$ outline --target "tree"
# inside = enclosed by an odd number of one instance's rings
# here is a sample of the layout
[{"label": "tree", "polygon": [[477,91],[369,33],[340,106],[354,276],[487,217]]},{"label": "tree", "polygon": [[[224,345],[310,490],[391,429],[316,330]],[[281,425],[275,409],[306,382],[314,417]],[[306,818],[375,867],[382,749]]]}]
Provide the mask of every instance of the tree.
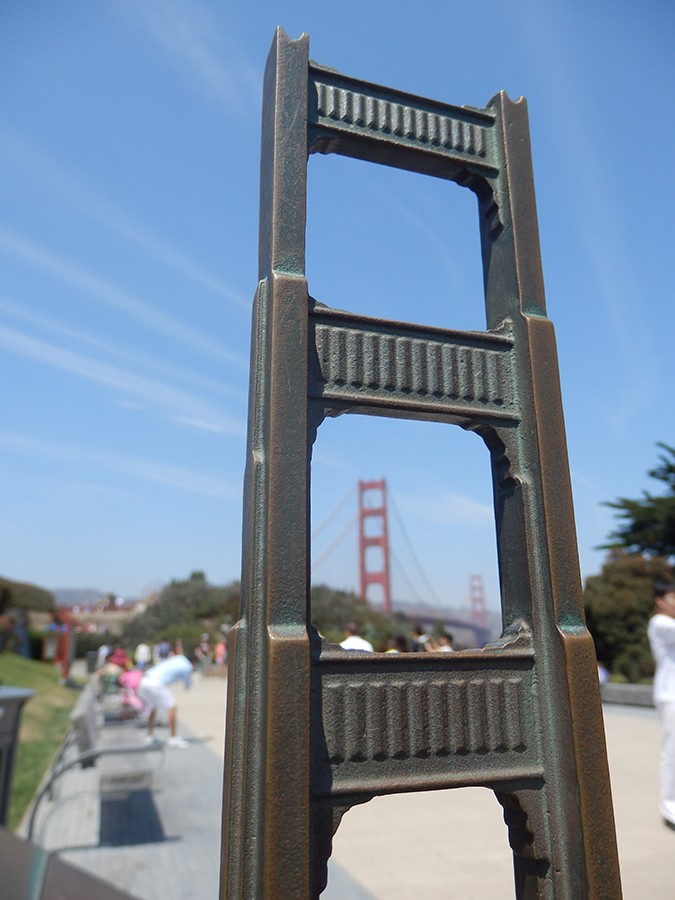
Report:
[{"label": "tree", "polygon": [[[156,602],[144,612],[128,620],[123,629],[121,641],[130,650],[142,640],[153,641],[165,636],[171,640],[181,636],[185,651],[189,654],[199,641],[200,632],[215,632],[223,622],[233,623],[239,616],[240,586],[238,582],[222,587],[209,584],[203,572],[195,570],[187,580],[174,580],[162,589]],[[320,585],[313,587],[311,592],[312,620],[323,636],[336,643],[344,639],[346,624],[355,621],[361,634],[377,648],[384,650],[388,639],[398,634],[410,637],[410,625],[401,613],[387,614],[364,603],[354,594]]]},{"label": "tree", "polygon": [[666,493],[657,496],[645,491],[640,499],[621,498],[606,505],[616,511],[621,524],[609,535],[610,543],[604,546],[611,551],[600,574],[587,579],[584,591],[584,603],[588,627],[595,641],[598,659],[614,674],[623,676],[632,682],[650,678],[655,670],[647,638],[647,623],[654,610],[653,589],[657,579],[673,580],[673,571],[669,564],[675,557],[675,448],[659,442],[659,447],[664,451],[659,457],[659,464],[648,472],[649,476],[666,485]]},{"label": "tree", "polygon": [[609,537],[612,542],[606,548],[621,547],[632,553],[641,553],[669,558],[675,557],[675,449],[663,443],[658,443],[665,452],[659,456],[660,462],[658,466],[648,472],[649,476],[667,485],[668,489],[666,494],[655,496],[645,491],[642,499],[635,500],[620,498],[615,502],[605,504],[617,511],[617,516],[624,521]]},{"label": "tree", "polygon": [[650,679],[654,672],[654,664],[647,637],[647,623],[654,610],[654,582],[661,579],[673,580],[673,570],[664,558],[655,556],[649,557],[616,549],[611,553],[600,574],[587,578],[584,591],[584,604],[588,628],[594,638],[598,660],[613,674],[622,676],[632,683]]},{"label": "tree", "polygon": [[391,614],[375,609],[363,601],[353,593],[331,588],[326,585],[318,585],[311,588],[311,616],[313,624],[326,639],[334,643],[339,643],[344,639],[346,626],[352,622],[356,624],[360,635],[373,644],[375,650],[385,650],[388,639],[398,634],[410,638],[411,626],[400,612]]},{"label": "tree", "polygon": [[188,652],[198,641],[200,631],[209,631],[212,624],[216,628],[225,621],[233,622],[238,616],[240,591],[238,582],[221,587],[210,584],[202,571],[194,571],[187,580],[173,580],[163,588],[156,602],[144,612],[128,620],[123,630],[121,640],[127,647],[132,647],[142,640],[157,640],[164,636],[179,636],[185,633],[184,649]]},{"label": "tree", "polygon": [[43,588],[31,584],[14,581],[0,577],[0,614],[11,608],[19,608],[46,611],[54,611],[57,607],[56,600],[51,592]]}]

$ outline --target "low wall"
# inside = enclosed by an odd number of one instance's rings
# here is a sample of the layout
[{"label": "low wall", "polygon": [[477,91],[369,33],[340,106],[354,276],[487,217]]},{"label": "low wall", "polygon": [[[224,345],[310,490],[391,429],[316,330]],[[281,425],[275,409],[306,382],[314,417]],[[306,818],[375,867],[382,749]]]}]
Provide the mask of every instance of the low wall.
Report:
[{"label": "low wall", "polygon": [[654,707],[653,696],[653,689],[651,685],[643,685],[612,683],[608,682],[600,686],[602,702],[637,706]]}]

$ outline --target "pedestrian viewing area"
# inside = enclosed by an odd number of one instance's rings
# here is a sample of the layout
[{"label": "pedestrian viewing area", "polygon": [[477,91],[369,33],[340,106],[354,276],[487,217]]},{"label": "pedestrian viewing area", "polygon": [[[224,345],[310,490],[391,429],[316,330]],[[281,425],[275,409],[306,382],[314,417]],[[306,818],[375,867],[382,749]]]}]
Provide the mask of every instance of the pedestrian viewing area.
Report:
[{"label": "pedestrian viewing area", "polygon": [[[45,798],[38,811],[33,838],[42,848],[138,900],[217,900],[219,883],[226,686],[225,678],[195,677],[190,691],[181,684],[171,686],[178,703],[178,730],[190,746],[147,754],[143,764],[152,767],[151,786],[119,793],[101,793],[101,765],[68,770],[57,783],[53,800]],[[324,900],[479,900],[511,900],[514,896],[512,860],[502,810],[491,791],[479,787],[380,797],[347,812],[335,839]],[[625,900],[672,900],[675,881],[674,833],[664,827],[658,810],[659,721],[652,707],[604,703],[604,715]],[[140,719],[121,720],[110,713],[100,729],[103,745],[141,742],[145,725]],[[160,726],[157,737],[165,741],[169,730]],[[17,833],[27,835],[28,815]]]}]

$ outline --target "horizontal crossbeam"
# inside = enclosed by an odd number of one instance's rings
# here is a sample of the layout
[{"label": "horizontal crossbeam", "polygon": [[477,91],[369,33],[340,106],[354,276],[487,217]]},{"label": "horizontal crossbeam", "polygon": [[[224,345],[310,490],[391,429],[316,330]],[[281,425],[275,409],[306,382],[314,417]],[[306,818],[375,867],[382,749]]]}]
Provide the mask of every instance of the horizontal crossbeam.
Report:
[{"label": "horizontal crossbeam", "polygon": [[493,785],[515,780],[542,778],[543,772],[536,734],[536,698],[535,663],[531,650],[468,651],[452,654],[358,654],[330,647],[312,664],[313,732],[323,734],[322,744],[314,750],[312,788],[314,797],[462,786],[469,784]]},{"label": "horizontal crossbeam", "polygon": [[520,417],[514,381],[513,360],[513,341],[510,333],[466,332],[427,327],[360,316],[316,304],[310,316],[310,366],[308,392],[310,399],[321,399],[328,405],[334,401],[343,406],[360,406],[415,418],[415,411],[421,416],[475,417],[498,424],[518,421]]},{"label": "horizontal crossbeam", "polygon": [[[439,170],[434,173],[442,177],[455,177],[447,172],[449,163],[452,171],[468,170],[486,177],[495,177],[500,173],[495,136],[495,115],[491,110],[452,106],[354,79],[313,64],[309,71],[308,118],[310,152],[335,152],[367,159],[388,154],[390,164],[427,171],[436,164]],[[396,159],[397,154],[406,156],[406,164]]]}]

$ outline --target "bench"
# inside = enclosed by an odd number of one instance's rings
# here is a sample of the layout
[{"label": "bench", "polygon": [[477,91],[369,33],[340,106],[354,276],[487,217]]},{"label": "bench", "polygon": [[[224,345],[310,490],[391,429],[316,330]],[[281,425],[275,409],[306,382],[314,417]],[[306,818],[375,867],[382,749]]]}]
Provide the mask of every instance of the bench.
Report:
[{"label": "bench", "polygon": [[0,871],[2,875],[2,900],[55,900],[62,897],[71,900],[134,900],[131,896],[83,870],[60,859],[56,853],[48,853],[39,847],[20,838],[5,828],[0,827]]},{"label": "bench", "polygon": [[[97,765],[100,771],[99,790],[101,794],[121,794],[134,791],[151,789],[154,767],[150,760],[150,753],[165,750],[164,744],[158,741],[150,745],[141,744],[139,732],[133,719],[127,726],[110,729],[101,728],[102,717],[97,700],[97,684],[93,679],[84,689],[70,715],[70,727],[50,770],[33,802],[27,832],[28,839],[32,840],[38,808],[46,795],[52,793],[55,784],[64,773],[77,766],[85,768]],[[72,758],[66,758],[74,744],[78,753]],[[118,743],[112,743],[111,738],[113,731]]]}]

